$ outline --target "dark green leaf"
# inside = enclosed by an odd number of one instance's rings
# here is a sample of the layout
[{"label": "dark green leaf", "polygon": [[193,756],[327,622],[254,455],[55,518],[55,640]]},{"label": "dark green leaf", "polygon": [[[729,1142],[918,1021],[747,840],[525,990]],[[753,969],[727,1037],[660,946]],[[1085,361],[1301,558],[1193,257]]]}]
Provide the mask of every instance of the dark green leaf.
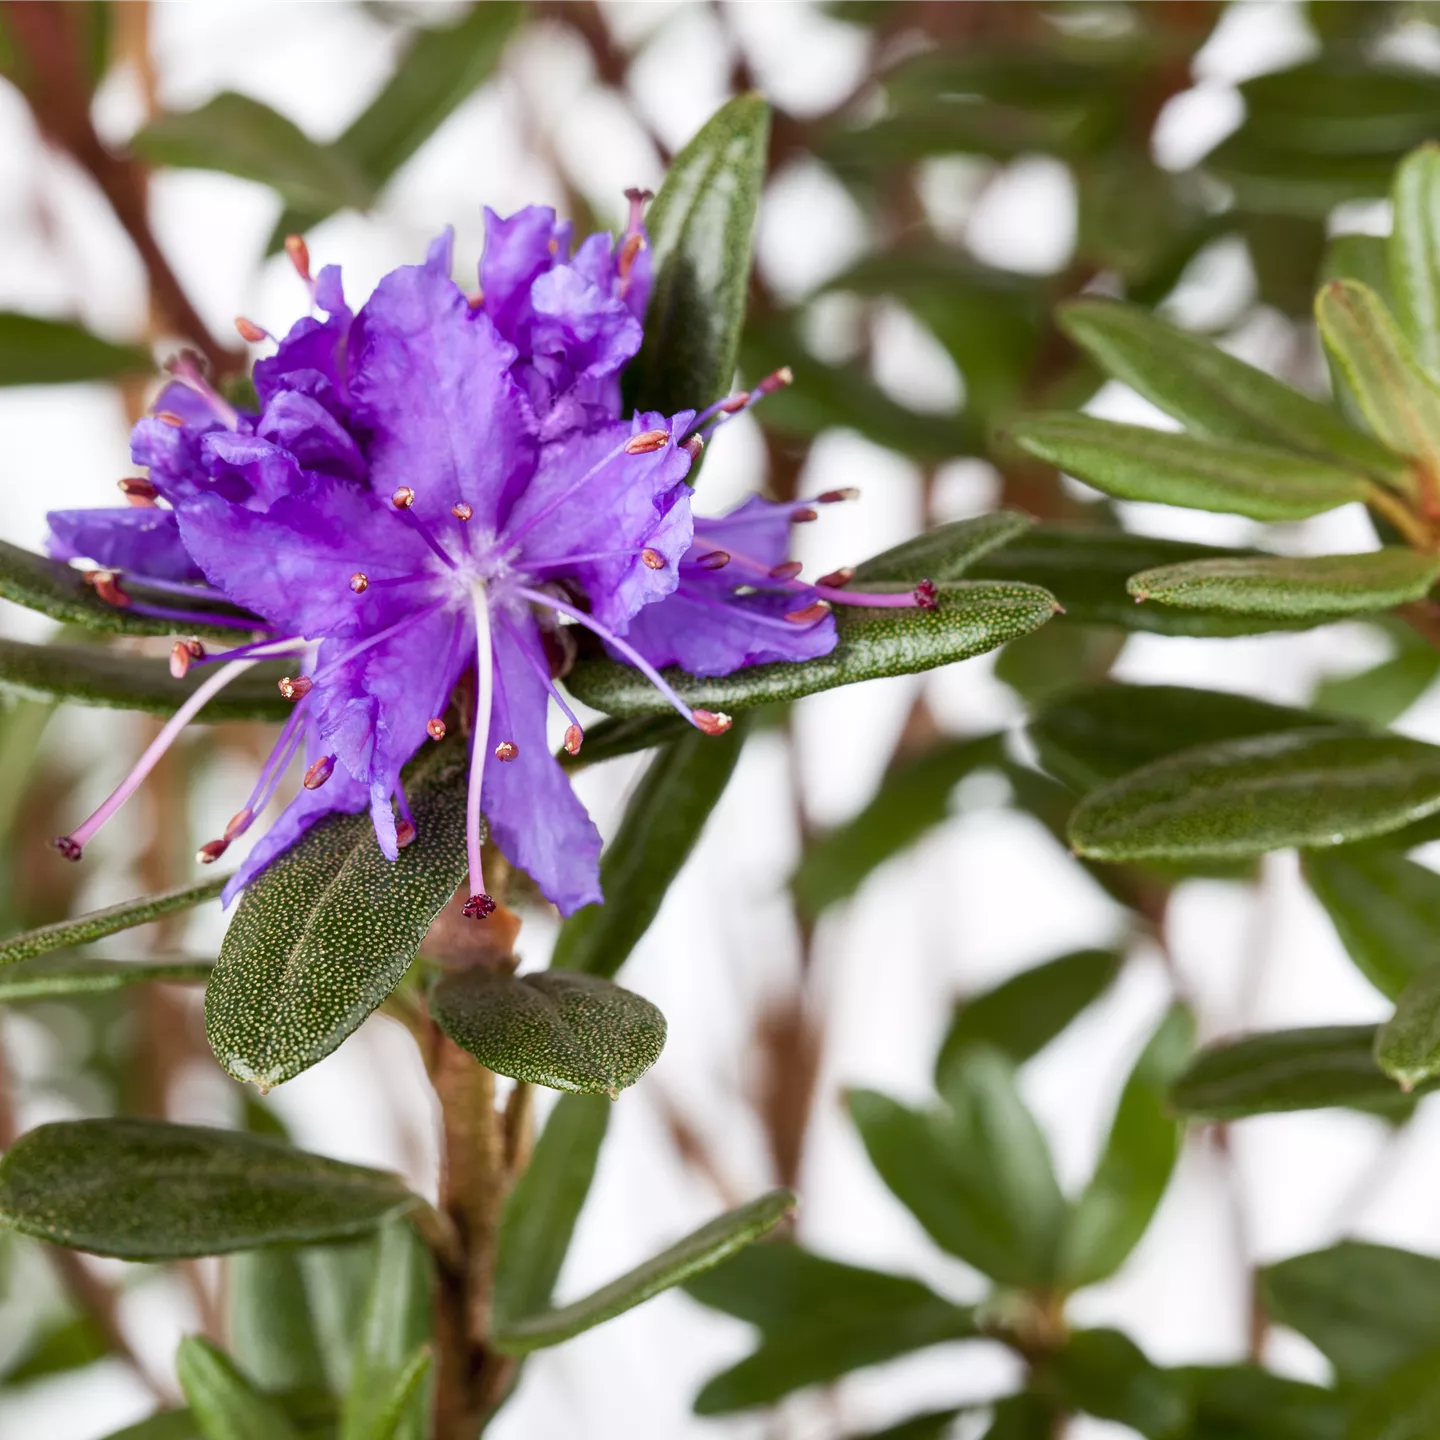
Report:
[{"label": "dark green leaf", "polygon": [[1282,1377],[1250,1364],[1221,1367],[1192,1367],[1167,1373],[1188,1384],[1194,1397],[1195,1413],[1193,1440],[1346,1440],[1349,1409],[1349,1398],[1327,1389]]},{"label": "dark green leaf", "polygon": [[984,1431],[984,1440],[1051,1440],[1063,1418],[1052,1403],[1040,1395],[1027,1392],[1001,1399],[994,1407],[989,1427]]},{"label": "dark green leaf", "polygon": [[0,312],[0,386],[51,384],[107,380],[152,372],[154,365],[147,351],[140,346],[115,344],[99,338],[72,322],[10,312]]},{"label": "dark green leaf", "polygon": [[250,1384],[226,1355],[202,1337],[191,1335],[181,1340],[176,1355],[176,1371],[192,1414],[207,1440],[299,1440],[299,1436],[282,1409]]},{"label": "dark green leaf", "polygon": [[1301,216],[1324,221],[1335,207],[1356,200],[1381,198],[1386,194],[1398,154],[1316,154],[1271,143],[1257,126],[1248,124],[1205,156],[1204,168],[1224,183],[1234,194],[1237,205],[1250,212]]},{"label": "dark green leaf", "polygon": [[1432,958],[1436,953],[1433,948],[1428,951],[1427,961],[1398,997],[1394,1014],[1379,1030],[1376,1041],[1376,1059],[1381,1069],[1407,1091],[1440,1073],[1440,962]]},{"label": "dark green leaf", "polygon": [[862,1435],[850,1436],[847,1440],[944,1440],[951,1432],[952,1424],[965,1412],[960,1407],[945,1410],[928,1412],[914,1416],[878,1431],[870,1431]]},{"label": "dark green leaf", "polygon": [[1440,951],[1440,875],[1395,851],[1368,844],[1308,853],[1302,858],[1308,885],[1327,911],[1349,955],[1361,972],[1385,995],[1393,1000]]},{"label": "dark green leaf", "polygon": [[1327,619],[1374,612],[1423,598],[1440,575],[1440,558],[1397,546],[1358,554],[1297,557],[1270,556],[1185,562],[1142,572],[1131,577],[1127,588],[1137,601],[1154,601],[1167,606],[1289,619]]},{"label": "dark green leaf", "polygon": [[1223,1121],[1252,1115],[1342,1106],[1394,1112],[1408,1108],[1406,1097],[1379,1068],[1374,1059],[1375,1026],[1332,1026],[1261,1033],[1206,1047],[1170,1090],[1171,1105],[1189,1118]]},{"label": "dark green leaf", "polygon": [[662,1291],[687,1281],[759,1239],[792,1212],[797,1202],[793,1193],[780,1188],[716,1218],[660,1254],[584,1298],[566,1306],[521,1320],[494,1333],[493,1344],[503,1354],[521,1354],[558,1344],[635,1307]]},{"label": "dark green leaf", "polygon": [[[333,148],[349,159],[378,191],[471,93],[492,75],[505,44],[523,13],[523,7],[508,0],[486,0],[468,7],[457,24],[429,29],[417,29],[381,92],[336,141]],[[287,234],[307,230],[327,217],[329,208],[287,210],[272,233],[268,251],[279,251]]]},{"label": "dark green leaf", "polygon": [[1325,1250],[1299,1255],[1262,1271],[1263,1299],[1271,1318],[1299,1332],[1323,1353],[1341,1378],[1364,1385],[1374,1383],[1403,1363],[1440,1345],[1440,1260],[1409,1251],[1355,1241],[1345,1241]]},{"label": "dark green leaf", "polygon": [[232,1358],[250,1381],[264,1391],[328,1388],[328,1377],[297,1251],[286,1246],[239,1252],[230,1262],[227,1278],[229,1321],[228,1334]]},{"label": "dark green leaf", "polygon": [[1346,1440],[1429,1440],[1440,1431],[1440,1345],[1407,1362],[1383,1378],[1358,1400]]},{"label": "dark green leaf", "polygon": [[431,992],[430,1011],[443,1032],[487,1068],[499,1074],[561,1090],[615,1097],[654,1064],[663,1049],[666,1027],[662,1013],[648,1001],[600,976],[554,970],[516,977],[472,966],[443,976]]},{"label": "dark green leaf", "polygon": [[208,979],[213,969],[212,962],[202,961],[148,964],[124,961],[96,960],[62,960],[57,963],[42,961],[0,971],[0,1003],[86,994],[106,993],[144,983],[201,983]]},{"label": "dark green leaf", "polygon": [[1420,361],[1434,375],[1440,375],[1440,146],[1429,140],[1411,153],[1396,171],[1391,193],[1395,220],[1389,242],[1389,270],[1395,293],[1395,312]]},{"label": "dark green leaf", "polygon": [[374,188],[360,168],[340,147],[316,144],[288,118],[248,96],[226,91],[217,95],[197,110],[163,115],[142,129],[131,142],[139,154],[155,165],[220,171],[271,186],[286,204],[305,209],[365,208],[374,197]]},{"label": "dark green leaf", "polygon": [[550,1113],[529,1165],[507,1198],[501,1221],[493,1300],[495,1324],[501,1329],[544,1310],[549,1306],[583,1204],[589,1191],[610,1116],[610,1103],[601,1096],[563,1095]]},{"label": "dark green leaf", "polygon": [[682,868],[725,788],[741,753],[746,729],[743,721],[721,736],[708,736],[687,725],[684,734],[664,746],[651,763],[628,804],[619,830],[601,858],[601,885],[605,903],[581,909],[562,924],[551,962],[552,968],[581,971],[600,976],[613,976],[650,926],[672,881]]},{"label": "dark green leaf", "polygon": [[1246,81],[1241,89],[1253,124],[1278,146],[1327,155],[1352,153],[1378,155],[1405,149],[1431,137],[1440,123],[1440,80],[1418,69],[1361,62],[1342,55],[1330,56],[1284,70],[1267,73]]},{"label": "dark green leaf", "polygon": [[1002,737],[993,735],[971,740],[952,740],[886,774],[870,803],[853,819],[810,845],[790,882],[798,904],[811,918],[853,894],[873,870],[918,840],[922,834],[941,822],[948,812],[950,792],[960,780],[977,769],[996,765],[1004,759]]},{"label": "dark green leaf", "polygon": [[1128,639],[1124,631],[1116,627],[1067,623],[1047,626],[1007,644],[995,660],[994,677],[1012,689],[1027,706],[1046,703],[1078,687],[1105,679],[1117,661]]},{"label": "dark green leaf", "polygon": [[992,1045],[1018,1065],[1040,1052],[1109,987],[1121,969],[1122,957],[1117,951],[1092,949],[1066,954],[1014,976],[991,990],[959,1002],[935,1063],[936,1088],[945,1094],[950,1087],[954,1069],[968,1050],[977,1045]]},{"label": "dark green leaf", "polygon": [[1326,678],[1316,687],[1313,703],[1316,710],[1335,717],[1380,726],[1390,725],[1421,698],[1440,674],[1440,652],[1422,643],[1403,650],[1392,658],[1358,674]]},{"label": "dark green leaf", "polygon": [[1016,1091],[1011,1063],[997,1050],[971,1046],[947,1071],[946,1107],[913,1111],[873,1091],[852,1092],[850,1111],[871,1161],[884,1181],[939,1245],[1003,1284],[1043,1288],[1053,1279],[1056,1242],[1065,1217],[1065,1203],[1056,1182],[1043,1136]]},{"label": "dark green leaf", "polygon": [[628,717],[620,719],[606,718],[586,728],[582,751],[573,757],[562,748],[555,758],[568,769],[580,769],[592,764],[670,744],[689,735],[693,728],[676,712]]},{"label": "dark green leaf", "polygon": [[1192,1387],[1182,1375],[1155,1367],[1131,1339],[1116,1331],[1100,1329],[1073,1331],[1055,1354],[1049,1370],[1049,1382],[1066,1405],[1102,1419],[1117,1422],[1156,1440],[1200,1440],[1189,1428],[1192,1406]]},{"label": "dark green leaf", "polygon": [[765,172],[770,120],[769,106],[758,94],[740,94],[720,109],[674,159],[646,219],[653,251],[654,283],[645,320],[645,344],[625,373],[627,404],[664,413],[703,408],[726,394],[735,372],[748,291],[753,229]]},{"label": "dark green leaf", "polygon": [[293,1077],[331,1052],[390,994],[405,972],[434,920],[462,879],[465,869],[465,746],[460,736],[427,749],[407,770],[406,789],[418,831],[393,864],[382,855],[368,815],[337,815],[320,820],[248,886],[227,932],[206,996],[206,1033],[220,1063],[236,1078],[267,1088]]},{"label": "dark green leaf", "polygon": [[1300,520],[1353,501],[1365,501],[1370,483],[1355,470],[1271,446],[1213,439],[1068,414],[1028,418],[1011,425],[1011,434],[1024,450],[1116,498],[1243,515],[1265,521]]},{"label": "dark green leaf", "polygon": [[706,1383],[694,1403],[698,1414],[719,1414],[773,1402],[793,1391],[939,1343],[974,1337],[977,1328],[973,1311],[944,1300],[920,1282],[824,1259],[786,1243],[754,1246],[706,1274],[687,1282],[685,1289],[698,1301],[759,1326],[763,1339],[756,1352]]},{"label": "dark green leaf", "polygon": [[57,950],[83,945],[133,927],[145,924],[164,916],[189,909],[218,897],[229,876],[221,875],[188,886],[126,902],[38,928],[10,938],[0,944],[0,966],[9,965]]},{"label": "dark green leaf", "polygon": [[1180,1150],[1183,1128],[1168,1110],[1168,1089],[1189,1061],[1194,1045],[1194,1019],[1185,1008],[1177,1006],[1169,1012],[1139,1058],[1123,1090],[1104,1151],[1087,1187],[1073,1204],[1060,1247],[1059,1278],[1067,1288],[1078,1288],[1107,1278],[1119,1269],[1146,1231],[1164,1194]]},{"label": "dark green leaf", "polygon": [[1254,855],[1291,846],[1327,847],[1382,834],[1440,810],[1440,749],[1398,736],[1368,733],[1349,727],[1325,727],[1201,745],[1150,764],[1085,796],[1072,814],[1069,837],[1078,853],[1099,860],[1218,858]]},{"label": "dark green leaf", "polygon": [[856,565],[854,580],[861,585],[891,582],[914,584],[927,578],[935,583],[958,580],[984,556],[1023,535],[1034,523],[1031,517],[1015,510],[1003,510],[938,526]]},{"label": "dark green leaf", "polygon": [[[138,614],[134,610],[107,604],[83,579],[80,570],[0,541],[0,597],[68,624],[130,635],[173,635],[178,632],[221,638],[233,645],[248,639],[243,624],[238,628]],[[125,576],[122,588],[133,600],[175,611],[187,607],[172,594],[147,590],[142,583]],[[224,603],[205,601],[204,612],[234,616],[243,623],[247,613]]]},{"label": "dark green leaf", "polygon": [[[0,691],[48,702],[68,702],[143,711],[169,717],[213,672],[196,668],[181,681],[172,677],[166,663],[95,646],[62,644],[38,645],[0,638]],[[232,681],[203,708],[200,718],[207,723],[244,719],[285,720],[293,707],[279,692],[276,682],[294,666],[276,662],[259,665]]]},{"label": "dark green leaf", "polygon": [[279,1141],[257,1135],[137,1119],[54,1122],[25,1133],[0,1160],[0,1222],[23,1233],[66,1246],[129,1259],[164,1259],[225,1253],[269,1244],[306,1244],[361,1235],[419,1203],[397,1177],[296,1150]]},{"label": "dark green leaf", "polygon": [[[800,696],[863,680],[926,670],[981,654],[1044,624],[1056,611],[1052,595],[1032,585],[977,584],[965,581],[939,585],[937,609],[838,607],[836,618],[840,641],[827,657],[799,663],[772,663],[745,668],[723,677],[697,678],[673,668],[665,676],[688,704],[726,711]],[[620,715],[655,712],[667,703],[635,668],[608,660],[583,660],[568,675],[566,684],[584,703]]]},{"label": "dark green leaf", "polygon": [[1067,302],[1059,311],[1059,321],[1069,336],[1109,372],[1201,436],[1279,447],[1349,464],[1380,479],[1395,481],[1403,474],[1404,464],[1377,442],[1350,428],[1333,409],[1304,395],[1201,338],[1176,329],[1138,307],[1108,300],[1086,298]]},{"label": "dark green leaf", "polygon": [[1076,689],[1040,709],[1026,730],[1045,768],[1081,794],[1151,762],[1197,745],[1315,726],[1314,715],[1241,695],[1176,686],[1139,686],[1105,684]]}]

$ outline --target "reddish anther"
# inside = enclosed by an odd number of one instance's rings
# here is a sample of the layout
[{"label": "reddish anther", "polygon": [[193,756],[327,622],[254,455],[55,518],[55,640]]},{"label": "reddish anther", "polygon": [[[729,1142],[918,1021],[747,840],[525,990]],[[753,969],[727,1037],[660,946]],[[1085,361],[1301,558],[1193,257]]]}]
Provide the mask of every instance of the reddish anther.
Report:
[{"label": "reddish anther", "polygon": [[744,409],[749,402],[750,398],[749,392],[742,391],[720,402],[717,407],[720,412],[729,414],[736,413]]},{"label": "reddish anther", "polygon": [[227,843],[232,841],[247,830],[253,822],[255,813],[248,807],[240,810],[229,820],[223,833],[223,838]]},{"label": "reddish anther", "polygon": [[807,506],[792,511],[790,518],[794,523],[803,523],[818,520],[818,512],[812,508]]},{"label": "reddish anther", "polygon": [[415,825],[410,821],[401,818],[396,824],[396,843],[398,848],[404,849],[413,842],[417,833]]},{"label": "reddish anther", "polygon": [[855,573],[854,567],[844,566],[826,574],[815,583],[819,586],[834,589],[844,588],[853,580]]},{"label": "reddish anther", "polygon": [[131,603],[131,599],[121,586],[115,572],[103,570],[87,572],[86,580],[92,585],[99,597],[107,603],[120,608],[128,607]]},{"label": "reddish anther", "polygon": [[473,313],[480,311],[483,307],[485,298],[483,289],[478,288],[473,291],[467,293],[465,297],[468,309]]},{"label": "reddish anther", "polygon": [[789,366],[782,366],[760,381],[756,388],[756,393],[760,396],[767,396],[793,383],[793,372]]},{"label": "reddish anther", "polygon": [[51,842],[54,848],[66,859],[72,862],[78,862],[82,857],[82,847],[68,835],[55,837]]},{"label": "reddish anther", "polygon": [[689,437],[683,441],[681,446],[691,458],[692,462],[698,459],[704,448],[704,439],[697,434]]},{"label": "reddish anther", "polygon": [[827,504],[851,501],[859,498],[860,492],[857,487],[844,487],[823,492],[815,498],[818,503]]},{"label": "reddish anther", "polygon": [[706,735],[720,735],[729,730],[733,723],[733,718],[722,712],[715,712],[701,708],[695,708],[690,712],[695,725]]},{"label": "reddish anther", "polygon": [[363,594],[369,587],[369,577],[362,572],[356,572],[350,577],[349,587],[354,594]]},{"label": "reddish anther", "polygon": [[670,441],[670,435],[668,431],[656,429],[642,432],[631,437],[624,446],[625,452],[632,455],[656,452]]},{"label": "reddish anther", "polygon": [[937,588],[930,579],[923,579],[915,586],[913,592],[916,605],[920,608],[927,610],[935,610],[938,606]]},{"label": "reddish anther", "polygon": [[473,517],[473,508],[467,503],[463,502],[459,502],[452,507],[452,515],[458,520],[462,522],[467,522]]},{"label": "reddish anther", "polygon": [[443,740],[446,734],[446,726],[443,719],[435,717],[428,719],[426,727],[427,733],[432,740],[437,741]]},{"label": "reddish anther", "polygon": [[497,902],[487,894],[470,895],[462,908],[462,914],[465,918],[478,919],[485,919],[497,909]]},{"label": "reddish anther", "polygon": [[158,496],[158,490],[149,480],[137,477],[124,477],[117,482],[120,490],[132,504],[140,503],[144,504],[153,503]]},{"label": "reddish anther", "polygon": [[731,559],[729,552],[721,549],[717,549],[702,555],[694,562],[703,568],[711,570],[717,570],[729,564]]},{"label": "reddish anther", "polygon": [[392,493],[391,500],[392,505],[398,510],[407,510],[413,505],[415,498],[415,492],[411,486],[400,486]]},{"label": "reddish anther", "polygon": [[563,739],[563,747],[572,757],[580,752],[584,739],[583,731],[579,725],[573,723],[568,726]]},{"label": "reddish anther", "polygon": [[778,580],[787,581],[792,580],[800,574],[803,568],[802,562],[797,561],[787,561],[772,568],[769,572],[770,577]]},{"label": "reddish anther", "polygon": [[313,790],[318,789],[327,782],[333,773],[335,764],[335,755],[327,755],[313,763],[307,770],[303,778],[303,784],[306,789]]},{"label": "reddish anther", "polygon": [[310,258],[306,241],[300,235],[292,234],[287,236],[284,245],[285,250],[301,279],[308,283],[311,281]]},{"label": "reddish anther", "polygon": [[224,854],[229,846],[229,841],[224,839],[217,839],[205,843],[199,847],[196,853],[197,862],[205,865],[212,864]]},{"label": "reddish anther", "polygon": [[304,698],[313,688],[313,680],[308,676],[287,677],[281,679],[278,683],[278,688],[285,699],[292,701],[298,701]]},{"label": "reddish anther", "polygon": [[641,558],[643,563],[647,568],[657,571],[663,569],[666,564],[665,557],[655,549],[648,547],[641,551]]},{"label": "reddish anther", "polygon": [[251,344],[258,343],[268,338],[268,332],[254,322],[243,316],[237,316],[234,321],[235,327],[242,339]]},{"label": "reddish anther", "polygon": [[785,613],[784,618],[787,622],[797,625],[809,625],[824,617],[832,608],[828,602],[822,599],[818,599],[809,605],[797,610]]},{"label": "reddish anther", "polygon": [[155,412],[155,418],[171,428],[184,428],[185,424],[184,418],[172,411],[164,410]]},{"label": "reddish anther", "polygon": [[628,282],[634,263],[644,244],[644,236],[639,233],[631,233],[623,242],[617,260],[617,274],[622,284]]},{"label": "reddish anther", "polygon": [[189,648],[184,641],[177,640],[172,646],[169,659],[169,670],[174,679],[183,679],[191,665],[193,658]]},{"label": "reddish anther", "polygon": [[504,762],[511,762],[519,755],[519,748],[513,741],[504,741],[495,747],[494,753],[497,760]]}]

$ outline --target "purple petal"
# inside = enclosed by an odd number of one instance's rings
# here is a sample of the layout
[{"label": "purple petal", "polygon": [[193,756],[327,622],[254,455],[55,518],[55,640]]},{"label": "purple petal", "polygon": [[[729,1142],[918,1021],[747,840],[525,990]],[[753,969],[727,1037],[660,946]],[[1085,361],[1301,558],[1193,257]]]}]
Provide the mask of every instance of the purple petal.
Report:
[{"label": "purple petal", "polygon": [[[695,555],[720,550],[747,557],[769,570],[785,562],[789,555],[793,505],[776,503],[754,494],[725,516],[709,518],[697,516],[695,520]],[[722,577],[715,582],[728,589],[739,583],[732,573],[710,572]]]},{"label": "purple petal", "polygon": [[348,479],[362,479],[365,473],[365,460],[353,437],[318,398],[287,388],[274,394],[257,423],[257,433],[292,453],[302,468]]},{"label": "purple petal", "polygon": [[503,219],[487,207],[484,211],[486,238],[480,273],[484,309],[504,338],[519,345],[518,330],[529,319],[531,283],[568,251],[570,226],[558,224],[553,208],[531,206]]},{"label": "purple petal", "polygon": [[206,488],[233,504],[256,508],[267,508],[282,497],[296,493],[307,486],[308,480],[289,451],[264,438],[221,431],[208,434],[202,443],[202,457],[211,482]]},{"label": "purple petal", "polygon": [[50,526],[49,551],[57,560],[86,559],[104,567],[170,581],[199,582],[206,578],[182,545],[175,512],[153,507],[124,507],[50,512],[47,518]]},{"label": "purple petal", "polygon": [[316,279],[316,303],[329,317],[323,321],[308,316],[297,322],[280,342],[275,355],[255,362],[252,379],[263,406],[267,404],[286,385],[287,377],[299,371],[317,371],[342,397],[345,393],[345,356],[352,323],[352,315],[344,300],[339,267],[325,266]]},{"label": "purple petal", "polygon": [[[547,690],[519,646],[528,645],[534,655],[541,650],[535,621],[527,615],[515,626],[519,639],[506,623],[494,627],[495,688],[491,730],[484,762],[482,804],[492,835],[507,859],[527,872],[545,896],[565,915],[602,898],[599,882],[600,835],[550,751],[546,733]],[[517,758],[503,763],[493,756],[494,747],[507,739],[518,746]]]},{"label": "purple petal", "polygon": [[575,268],[558,265],[535,281],[530,292],[536,316],[530,332],[532,354],[558,356],[579,376],[599,378],[614,374],[638,352],[643,338],[641,327],[624,303],[585,279]]},{"label": "purple petal", "polygon": [[148,467],[149,477],[163,498],[174,504],[198,492],[208,480],[202,457],[204,436],[225,429],[203,399],[187,385],[173,381],[164,388],[155,403],[154,411],[169,413],[185,421],[183,426],[175,426],[151,416],[146,416],[136,423],[131,432],[131,457],[136,464]]},{"label": "purple petal", "polygon": [[452,275],[455,231],[453,226],[447,225],[444,229],[429,245],[424,263],[426,268],[436,272],[444,278],[450,279]]}]

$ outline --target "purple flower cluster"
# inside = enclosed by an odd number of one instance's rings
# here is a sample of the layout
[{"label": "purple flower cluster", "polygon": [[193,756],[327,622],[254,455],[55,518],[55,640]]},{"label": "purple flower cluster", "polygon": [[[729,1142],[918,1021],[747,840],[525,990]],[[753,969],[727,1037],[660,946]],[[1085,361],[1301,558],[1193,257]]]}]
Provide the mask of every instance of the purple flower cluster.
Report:
[{"label": "purple flower cluster", "polygon": [[[303,787],[229,882],[227,900],[324,814],[369,810],[381,848],[392,860],[415,835],[400,770],[427,739],[442,739],[456,686],[473,742],[468,797],[471,916],[492,911],[481,871],[481,811],[498,845],[566,915],[599,899],[599,835],[546,743],[547,706],[553,699],[569,720],[565,748],[578,751],[583,731],[558,688],[571,625],[593,630],[614,654],[643,670],[682,715],[708,734],[728,729],[729,717],[686,706],[658,672],[663,665],[714,676],[753,663],[823,656],[836,642],[829,601],[843,598],[844,574],[810,587],[787,558],[789,526],[815,510],[752,499],[723,520],[695,520],[686,479],[703,431],[784,381],[778,376],[703,413],[621,415],[619,373],[640,348],[651,262],[634,195],[630,224],[618,243],[600,233],[572,251],[569,227],[538,206],[503,220],[489,212],[479,294],[467,297],[452,281],[452,235],[436,240],[423,263],[387,274],[358,313],[350,310],[335,266],[311,278],[303,241],[288,247],[315,305],[253,370],[259,412],[237,411],[184,359],[133,436],[132,455],[148,476],[125,481],[126,508],[51,513],[52,553],[96,565],[89,575],[102,598],[127,606],[126,574],[175,596],[175,625],[226,623],[216,601],[251,611],[256,639],[217,654],[191,639],[175,642],[171,670],[218,665],[96,814],[56,844],[72,858],[133,791],[186,722],[229,680],[263,658],[294,657],[294,672],[280,686],[295,707],[246,804],[199,858],[212,861],[261,814],[299,752],[308,760]],[[924,594],[872,597],[861,603],[924,603]]]}]

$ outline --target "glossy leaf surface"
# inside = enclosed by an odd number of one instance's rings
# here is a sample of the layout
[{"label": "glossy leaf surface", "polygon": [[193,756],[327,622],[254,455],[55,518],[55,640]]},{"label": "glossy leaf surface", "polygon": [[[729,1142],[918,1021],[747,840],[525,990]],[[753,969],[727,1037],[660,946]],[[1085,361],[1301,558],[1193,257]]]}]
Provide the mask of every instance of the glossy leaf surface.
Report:
[{"label": "glossy leaf surface", "polygon": [[1433,375],[1440,375],[1440,148],[1432,140],[1411,153],[1397,169],[1392,187],[1393,225],[1388,247],[1389,273],[1393,283],[1396,314],[1421,364]]},{"label": "glossy leaf surface", "polygon": [[1440,962],[1432,948],[1425,957],[1427,961],[1398,997],[1394,1014],[1379,1030],[1376,1040],[1376,1059],[1381,1069],[1407,1091],[1440,1073]]}]

